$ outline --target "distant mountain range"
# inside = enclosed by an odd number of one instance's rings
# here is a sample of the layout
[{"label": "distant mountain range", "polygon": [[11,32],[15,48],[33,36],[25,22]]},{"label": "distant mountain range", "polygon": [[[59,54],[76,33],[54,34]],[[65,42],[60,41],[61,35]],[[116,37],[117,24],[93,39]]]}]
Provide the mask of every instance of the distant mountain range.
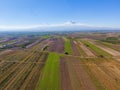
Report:
[{"label": "distant mountain range", "polygon": [[77,23],[79,22],[70,21],[68,22],[67,22],[60,24],[44,24],[38,25],[24,26],[0,26],[0,31],[11,31],[9,30],[16,31],[34,31],[32,30],[37,31],[58,31],[71,30],[69,31],[73,30],[71,31],[76,30],[78,31],[83,30],[120,30],[120,28],[116,28],[108,27],[94,26],[85,24]]}]

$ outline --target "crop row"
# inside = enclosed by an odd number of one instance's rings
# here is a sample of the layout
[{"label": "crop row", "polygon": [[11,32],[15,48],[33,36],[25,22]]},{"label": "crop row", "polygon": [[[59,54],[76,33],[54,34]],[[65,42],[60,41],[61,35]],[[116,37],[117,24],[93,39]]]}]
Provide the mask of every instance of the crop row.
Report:
[{"label": "crop row", "polygon": [[91,49],[91,51],[93,51],[97,56],[104,57],[111,57],[111,55],[103,50],[99,48],[95,45],[89,42],[90,41],[82,40],[82,43],[87,47]]}]

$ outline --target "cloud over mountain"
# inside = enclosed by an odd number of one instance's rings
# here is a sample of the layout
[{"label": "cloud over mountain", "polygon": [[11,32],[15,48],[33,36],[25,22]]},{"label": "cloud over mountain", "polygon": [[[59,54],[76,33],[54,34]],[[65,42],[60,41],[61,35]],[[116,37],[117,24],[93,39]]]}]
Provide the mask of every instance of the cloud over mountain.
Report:
[{"label": "cloud over mountain", "polygon": [[68,21],[68,22],[56,24],[47,24],[33,25],[29,25],[19,26],[21,25],[15,26],[7,26],[3,25],[5,26],[0,26],[0,30],[4,30],[2,31],[9,30],[22,30],[20,31],[25,30],[29,30],[27,31],[32,30],[41,31],[42,30],[49,31],[54,30],[52,31],[57,30],[109,30],[118,29],[118,28],[104,27],[99,26],[95,26],[84,24],[77,22],[72,21]]}]

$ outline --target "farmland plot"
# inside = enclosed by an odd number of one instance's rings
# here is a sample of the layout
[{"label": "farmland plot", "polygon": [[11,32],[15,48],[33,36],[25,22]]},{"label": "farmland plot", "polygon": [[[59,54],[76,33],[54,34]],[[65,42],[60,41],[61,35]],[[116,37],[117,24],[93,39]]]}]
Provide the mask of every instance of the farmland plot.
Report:
[{"label": "farmland plot", "polygon": [[[97,90],[96,86],[94,85],[89,76],[84,69],[80,60],[79,59],[79,58],[72,57],[68,57],[64,60],[66,60],[67,64],[70,77],[71,85],[73,86],[69,86],[69,88],[72,87],[71,90]],[[68,78],[66,75],[66,73],[64,73],[64,77]],[[66,82],[67,84],[67,79]]]},{"label": "farmland plot", "polygon": [[80,56],[80,51],[79,53],[76,41],[72,41],[71,43],[73,54],[76,56]]},{"label": "farmland plot", "polygon": [[[0,90],[20,90],[18,89],[23,90],[33,90],[35,89],[39,78],[41,74],[43,68],[45,64],[48,53],[46,52],[41,52],[39,49],[41,44],[37,44],[39,45],[34,46],[30,49],[28,50],[22,51],[9,55],[9,57],[3,57],[2,61],[0,63]],[[34,81],[34,85],[33,83]]]},{"label": "farmland plot", "polygon": [[[24,60],[24,62],[20,62],[20,63],[18,62],[11,66],[12,67],[7,69],[9,70],[6,70],[2,75],[1,73],[0,79],[1,77],[0,81],[1,85],[0,83],[1,87],[0,88],[3,89],[8,89],[9,87],[9,90],[14,90],[12,89],[16,90],[20,89],[20,88],[24,81],[26,82],[26,80],[29,76],[30,73],[31,75],[31,72],[34,72],[32,71],[38,69],[38,72],[35,72],[39,74],[37,74],[33,73],[38,76],[34,78],[39,78],[40,72],[43,66],[44,66],[44,62],[46,62],[42,60],[46,60],[45,57],[46,59],[46,54],[44,53],[45,54],[42,54],[38,55],[40,54],[35,54],[31,55],[28,59]],[[35,88],[35,84],[34,86],[31,82],[32,85],[30,85],[30,82],[29,85],[33,87]],[[33,89],[29,89],[27,90],[31,90]],[[28,83],[29,81],[29,80],[27,81]],[[37,80],[39,79],[34,79]],[[34,69],[35,68],[37,69]],[[31,79],[32,81],[32,78]],[[36,82],[37,84],[37,81]]]},{"label": "farmland plot", "polygon": [[79,45],[87,55],[89,57],[95,57],[94,53],[91,53],[93,52],[88,49],[90,48],[87,48],[84,44],[79,41],[78,43]]},{"label": "farmland plot", "polygon": [[61,83],[61,90],[73,90],[72,87],[69,73],[67,63],[68,62],[64,59],[66,58],[61,58],[60,63],[60,69]]},{"label": "farmland plot", "polygon": [[92,50],[94,53],[95,54],[98,56],[109,57],[113,56],[112,55],[100,48],[93,44],[88,41],[84,40],[82,40],[82,43]]},{"label": "farmland plot", "polygon": [[86,54],[79,45],[77,41],[72,41],[71,44],[73,52],[74,55],[77,56],[88,56]]},{"label": "farmland plot", "polygon": [[120,52],[117,51],[108,47],[101,44],[96,44],[98,43],[92,42],[96,45],[98,45],[96,46],[107,52],[114,56],[120,56]]},{"label": "farmland plot", "polygon": [[120,77],[119,79],[120,71],[120,65],[118,64],[119,63],[110,59],[104,59],[98,58],[94,59],[94,58],[92,59],[84,60],[86,67],[87,65],[87,70],[88,68],[91,72],[92,73],[93,73],[95,78],[102,84],[103,89],[112,90],[119,90],[120,88]]},{"label": "farmland plot", "polygon": [[37,90],[60,90],[60,69],[59,62],[59,58],[58,54],[54,53],[50,53],[47,60],[46,64],[43,70],[42,76],[40,77]]},{"label": "farmland plot", "polygon": [[72,54],[72,49],[71,44],[71,40],[64,37],[65,45],[64,52],[69,53],[67,54]]},{"label": "farmland plot", "polygon": [[50,53],[51,52],[64,53],[64,42],[62,38],[55,38],[51,39],[52,44],[50,44],[49,49]]},{"label": "farmland plot", "polygon": [[120,51],[120,45],[118,44],[112,44],[107,42],[97,41],[95,42],[98,43],[110,48],[116,50],[116,51]]}]

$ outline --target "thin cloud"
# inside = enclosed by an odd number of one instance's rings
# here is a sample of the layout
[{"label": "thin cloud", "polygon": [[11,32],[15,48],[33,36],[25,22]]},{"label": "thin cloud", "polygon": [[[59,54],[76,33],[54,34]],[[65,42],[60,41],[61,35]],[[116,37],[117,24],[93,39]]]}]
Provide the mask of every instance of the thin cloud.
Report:
[{"label": "thin cloud", "polygon": [[9,30],[14,29],[28,29],[39,28],[43,28],[56,27],[61,27],[74,26],[91,26],[89,25],[83,24],[70,21],[71,22],[67,22],[59,24],[47,24],[33,25],[18,25],[14,26],[10,25],[0,25],[0,29],[8,29],[6,30],[11,29]]},{"label": "thin cloud", "polygon": [[[41,29],[48,30],[56,29],[56,30],[60,29],[64,30],[62,29],[89,29],[87,30],[92,29],[102,29],[100,28],[104,29],[105,28],[106,30],[106,27],[99,26],[95,26],[81,23],[72,21],[68,21],[68,22],[57,24],[47,24],[33,25],[18,25],[14,26],[4,25],[0,25],[0,30],[23,30],[36,29],[43,30]],[[108,27],[111,28],[113,27]]]}]

